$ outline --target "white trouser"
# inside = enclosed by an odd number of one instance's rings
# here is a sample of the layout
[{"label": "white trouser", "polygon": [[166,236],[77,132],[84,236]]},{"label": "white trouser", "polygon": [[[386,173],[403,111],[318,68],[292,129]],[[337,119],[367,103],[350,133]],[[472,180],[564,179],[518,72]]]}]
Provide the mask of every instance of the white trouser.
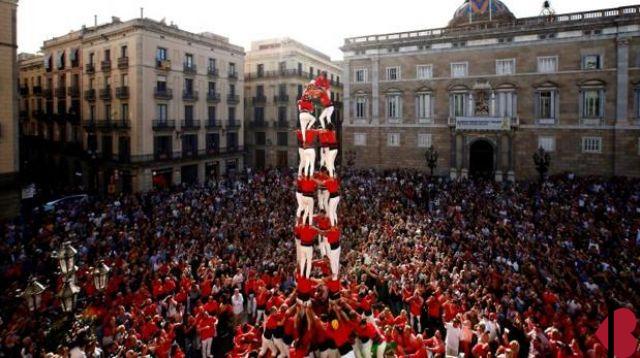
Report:
[{"label": "white trouser", "polygon": [[306,277],[310,277],[312,265],[313,251],[313,246],[307,246],[301,245],[300,247],[301,255],[301,259],[299,263],[299,269],[300,273]]},{"label": "white trouser", "polygon": [[419,315],[414,315],[410,313],[410,323],[411,327],[417,330],[417,332],[422,332],[421,321],[421,316]]},{"label": "white trouser", "polygon": [[332,273],[332,277],[335,281],[338,278],[340,265],[340,260],[341,248],[339,247],[337,248],[332,250],[330,249],[328,257],[329,257],[331,271]]},{"label": "white trouser", "polygon": [[316,152],[315,148],[306,148],[303,153],[304,163],[303,170],[305,175],[309,177],[310,177],[314,174],[316,157]]},{"label": "white trouser", "polygon": [[348,358],[354,358],[356,357],[354,352],[353,350],[344,355],[340,355],[339,353],[337,354],[341,357]]},{"label": "white trouser", "polygon": [[296,198],[298,206],[296,212],[296,218],[299,219],[301,218],[304,211],[305,207],[304,195],[302,193],[298,192],[296,192]]},{"label": "white trouser", "polygon": [[264,318],[265,314],[265,310],[263,309],[257,309],[256,318],[255,326],[256,325],[257,327]]},{"label": "white trouser", "polygon": [[312,225],[312,222],[314,210],[314,201],[313,197],[303,196],[303,209],[302,224],[309,223],[307,224]]},{"label": "white trouser", "polygon": [[303,171],[305,166],[304,149],[305,148],[299,148],[298,150],[299,156],[299,160],[298,177],[302,176]]},{"label": "white trouser", "polygon": [[323,129],[325,128],[325,121],[326,119],[326,123],[331,123],[331,117],[334,111],[334,107],[333,106],[329,106],[329,107],[324,108],[318,119]]},{"label": "white trouser", "polygon": [[303,143],[306,139],[306,130],[307,130],[312,127],[316,120],[316,118],[311,114],[307,112],[301,112],[299,116],[300,125],[300,129],[302,133]]},{"label": "white trouser", "polygon": [[329,257],[329,253],[330,247],[328,243],[327,238],[324,236],[320,236],[319,239],[320,237],[319,249],[322,257]]},{"label": "white trouser", "polygon": [[274,343],[275,342],[271,339],[267,339],[263,334],[262,339],[262,343],[261,348],[259,353],[259,357],[263,357],[267,352],[267,350],[271,351],[271,357],[276,357],[278,354],[278,350]]},{"label": "white trouser", "polygon": [[205,358],[213,357],[213,355],[211,353],[212,338],[208,338],[204,340],[202,340],[202,357]]},{"label": "white trouser", "polygon": [[384,358],[384,351],[385,353],[387,343],[385,342],[383,342],[378,345],[376,353],[376,358]]},{"label": "white trouser", "polygon": [[283,339],[279,338],[274,338],[273,340],[276,347],[280,352],[277,357],[280,358],[285,358],[289,357],[289,347],[284,343]]},{"label": "white trouser", "polygon": [[372,354],[372,346],[373,342],[370,338],[366,343],[363,344],[361,340],[357,338],[356,337],[355,344],[353,347],[355,355],[358,358],[371,358]]},{"label": "white trouser", "polygon": [[318,193],[318,206],[319,210],[323,210],[328,213],[329,207],[329,194],[328,190],[320,190]]},{"label": "white trouser", "polygon": [[338,150],[336,149],[327,150],[327,151],[325,163],[325,166],[327,169],[331,178],[335,177],[335,160],[337,156],[338,152]]},{"label": "white trouser", "polygon": [[337,212],[338,205],[340,200],[340,196],[336,196],[338,197],[329,198],[329,208],[328,213],[327,211],[332,226],[337,226],[338,221]]},{"label": "white trouser", "polygon": [[256,303],[255,294],[251,293],[250,292],[247,302],[247,311],[249,315],[253,317],[254,316],[256,315]]},{"label": "white trouser", "polygon": [[320,160],[319,167],[321,168],[324,166],[326,166],[326,159],[328,152],[328,148],[324,147],[321,147],[320,150]]}]

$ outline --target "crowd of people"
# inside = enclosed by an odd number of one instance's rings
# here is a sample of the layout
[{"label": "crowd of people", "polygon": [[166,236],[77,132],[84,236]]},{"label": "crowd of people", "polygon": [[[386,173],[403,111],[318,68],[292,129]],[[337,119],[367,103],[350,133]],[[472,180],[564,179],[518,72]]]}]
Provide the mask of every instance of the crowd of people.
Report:
[{"label": "crowd of people", "polygon": [[[315,257],[312,273],[302,289],[311,296],[302,303],[296,272],[294,229],[296,172],[270,170],[257,173],[248,172],[201,187],[185,187],[98,200],[49,212],[37,212],[22,221],[0,223],[0,263],[3,274],[0,317],[0,357],[307,357],[333,357],[352,352],[358,357],[432,357],[464,355],[475,357],[605,357],[607,352],[594,333],[612,305],[631,308],[636,313],[640,305],[640,181],[622,178],[604,179],[564,176],[553,178],[543,184],[437,180],[415,171],[355,171],[342,175],[339,223],[342,235],[341,271],[337,287],[326,285],[327,260]],[[51,254],[67,240],[78,250],[76,282],[82,288],[74,315],[62,313],[56,294],[62,283],[56,259]],[[29,312],[26,303],[14,294],[26,286],[30,276],[47,286],[36,312]],[[93,284],[91,269],[102,258],[111,268],[107,287],[100,292]]]}]

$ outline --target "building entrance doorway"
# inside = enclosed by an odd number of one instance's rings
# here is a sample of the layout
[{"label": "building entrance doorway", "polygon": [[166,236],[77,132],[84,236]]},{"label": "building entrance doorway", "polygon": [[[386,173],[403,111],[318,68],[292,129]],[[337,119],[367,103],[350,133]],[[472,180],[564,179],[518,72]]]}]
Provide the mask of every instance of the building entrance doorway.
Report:
[{"label": "building entrance doorway", "polygon": [[491,143],[486,140],[477,140],[470,147],[469,169],[471,177],[476,177],[488,179],[492,179],[494,172],[494,149]]}]

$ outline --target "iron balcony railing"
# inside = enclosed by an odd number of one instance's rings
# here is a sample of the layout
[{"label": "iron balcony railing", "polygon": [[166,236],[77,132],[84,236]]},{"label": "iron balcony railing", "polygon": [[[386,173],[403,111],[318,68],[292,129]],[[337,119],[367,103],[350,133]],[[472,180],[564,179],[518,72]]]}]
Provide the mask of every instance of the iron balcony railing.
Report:
[{"label": "iron balcony railing", "polygon": [[173,97],[172,89],[166,88],[156,88],[158,87],[154,88],[154,96],[156,99],[171,100]]},{"label": "iron balcony railing", "polygon": [[125,69],[129,67],[129,58],[127,57],[119,57],[117,61],[117,65],[119,69]]},{"label": "iron balcony railing", "polygon": [[153,129],[156,130],[174,130],[176,126],[175,120],[153,120],[152,125]]}]

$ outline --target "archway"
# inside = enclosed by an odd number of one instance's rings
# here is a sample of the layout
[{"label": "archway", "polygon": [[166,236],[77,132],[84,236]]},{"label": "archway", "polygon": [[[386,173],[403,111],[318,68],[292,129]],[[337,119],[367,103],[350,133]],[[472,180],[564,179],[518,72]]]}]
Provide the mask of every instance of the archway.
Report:
[{"label": "archway", "polygon": [[474,177],[479,177],[489,179],[493,178],[494,170],[494,149],[491,143],[486,140],[477,140],[470,146],[470,156],[469,165],[470,175]]}]

